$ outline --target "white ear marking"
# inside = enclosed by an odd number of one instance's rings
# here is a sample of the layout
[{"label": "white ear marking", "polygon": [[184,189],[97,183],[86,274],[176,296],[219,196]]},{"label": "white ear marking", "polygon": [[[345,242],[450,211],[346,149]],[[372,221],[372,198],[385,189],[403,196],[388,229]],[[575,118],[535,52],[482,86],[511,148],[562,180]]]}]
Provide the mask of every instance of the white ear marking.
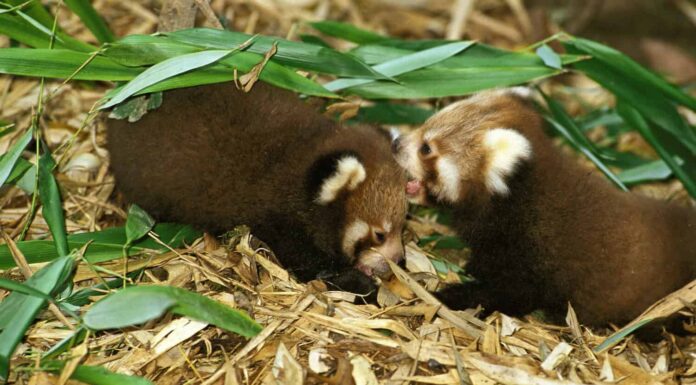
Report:
[{"label": "white ear marking", "polygon": [[345,228],[345,232],[343,236],[342,243],[342,249],[346,255],[353,256],[355,249],[356,243],[361,239],[368,235],[370,229],[369,225],[365,222],[359,219],[357,219]]},{"label": "white ear marking", "polygon": [[342,158],[338,161],[337,168],[334,174],[324,180],[320,189],[319,195],[316,200],[319,204],[325,205],[335,200],[339,193],[344,189],[351,191],[355,189],[358,185],[364,181],[366,177],[366,172],[364,167],[360,161],[354,156],[347,156]]},{"label": "white ear marking", "polygon": [[505,128],[494,128],[485,133],[483,140],[483,144],[489,157],[485,178],[486,185],[491,192],[505,195],[509,193],[509,188],[504,180],[514,172],[516,166],[522,161],[530,158],[532,154],[531,143],[521,134],[516,130]]},{"label": "white ear marking", "polygon": [[456,202],[459,198],[460,182],[460,174],[457,165],[450,159],[446,157],[441,157],[436,161],[436,166],[438,173],[438,178],[442,187],[438,193],[438,197],[446,199],[452,202]]}]

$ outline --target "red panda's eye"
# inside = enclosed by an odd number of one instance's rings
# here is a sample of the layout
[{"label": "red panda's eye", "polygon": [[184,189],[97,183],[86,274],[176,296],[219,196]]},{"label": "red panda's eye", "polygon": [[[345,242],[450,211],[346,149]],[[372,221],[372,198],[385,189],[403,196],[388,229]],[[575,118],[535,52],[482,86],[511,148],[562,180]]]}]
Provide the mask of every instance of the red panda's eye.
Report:
[{"label": "red panda's eye", "polygon": [[377,231],[373,234],[375,235],[375,240],[380,244],[384,243],[386,239],[386,237],[385,233]]},{"label": "red panda's eye", "polygon": [[428,143],[424,142],[420,148],[420,153],[425,156],[429,155],[431,152],[432,151],[431,148]]}]

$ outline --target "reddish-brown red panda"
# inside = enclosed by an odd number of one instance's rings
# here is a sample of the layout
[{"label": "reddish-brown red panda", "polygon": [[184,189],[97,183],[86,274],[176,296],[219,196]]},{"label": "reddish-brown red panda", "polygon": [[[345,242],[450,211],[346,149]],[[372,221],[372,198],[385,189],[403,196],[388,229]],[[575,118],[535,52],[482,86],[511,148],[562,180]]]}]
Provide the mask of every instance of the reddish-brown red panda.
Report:
[{"label": "reddish-brown red panda", "polygon": [[410,179],[406,186],[407,196],[414,202],[439,205],[453,209],[456,230],[471,245],[472,255],[466,270],[475,278],[475,282],[447,287],[438,294],[445,303],[456,308],[467,308],[481,304],[488,310],[498,310],[519,316],[539,308],[545,310],[554,318],[563,314],[569,300],[583,323],[594,325],[627,321],[638,315],[654,302],[696,278],[696,210],[619,191],[604,178],[582,167],[573,159],[563,154],[543,132],[544,121],[531,103],[520,95],[523,88],[485,92],[447,107],[429,119],[422,127],[393,141],[392,148],[397,162],[409,172]]},{"label": "reddish-brown red panda", "polygon": [[108,148],[118,187],[129,201],[137,203],[160,220],[188,223],[218,233],[242,224],[249,225],[253,233],[269,245],[283,265],[304,281],[322,277],[346,290],[364,293],[372,288],[370,276],[390,273],[386,260],[401,261],[404,251],[401,238],[407,206],[403,185],[406,181],[404,173],[392,159],[389,136],[371,127],[358,126],[344,127],[325,117],[290,92],[259,83],[248,93],[237,90],[231,82],[176,90],[165,93],[162,106],[134,123],[109,119],[107,123]]}]

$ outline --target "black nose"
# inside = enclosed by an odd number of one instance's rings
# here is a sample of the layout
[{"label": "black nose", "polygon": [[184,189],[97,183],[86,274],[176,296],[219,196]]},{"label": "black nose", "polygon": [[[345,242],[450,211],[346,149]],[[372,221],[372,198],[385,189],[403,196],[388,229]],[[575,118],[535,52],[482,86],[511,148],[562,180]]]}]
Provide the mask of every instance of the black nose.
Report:
[{"label": "black nose", "polygon": [[391,145],[391,150],[393,153],[397,153],[400,149],[400,137],[397,137],[393,139]]}]

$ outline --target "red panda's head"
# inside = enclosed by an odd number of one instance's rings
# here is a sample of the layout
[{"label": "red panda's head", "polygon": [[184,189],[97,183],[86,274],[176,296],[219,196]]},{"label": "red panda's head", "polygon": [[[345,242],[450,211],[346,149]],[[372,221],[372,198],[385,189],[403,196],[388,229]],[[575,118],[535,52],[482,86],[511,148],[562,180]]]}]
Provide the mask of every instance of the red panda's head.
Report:
[{"label": "red panda's head", "polygon": [[390,260],[397,263],[404,258],[404,250],[402,236],[407,210],[407,202],[403,187],[406,182],[405,174],[388,155],[388,142],[382,154],[360,154],[349,152],[341,152],[328,155],[322,163],[327,165],[324,171],[318,173],[323,175],[314,196],[314,202],[325,209],[334,212],[339,211],[340,222],[337,248],[358,269],[367,275],[384,277],[389,275],[391,271],[386,260]]},{"label": "red panda's head", "polygon": [[393,138],[392,151],[396,160],[410,175],[406,187],[406,194],[411,202],[421,204],[455,204],[464,202],[467,198],[509,194],[508,181],[520,163],[532,157],[532,147],[530,141],[517,130],[521,120],[528,116],[529,107],[520,97],[526,89],[515,88],[484,92],[446,107],[425,122],[423,126],[407,134]]}]

